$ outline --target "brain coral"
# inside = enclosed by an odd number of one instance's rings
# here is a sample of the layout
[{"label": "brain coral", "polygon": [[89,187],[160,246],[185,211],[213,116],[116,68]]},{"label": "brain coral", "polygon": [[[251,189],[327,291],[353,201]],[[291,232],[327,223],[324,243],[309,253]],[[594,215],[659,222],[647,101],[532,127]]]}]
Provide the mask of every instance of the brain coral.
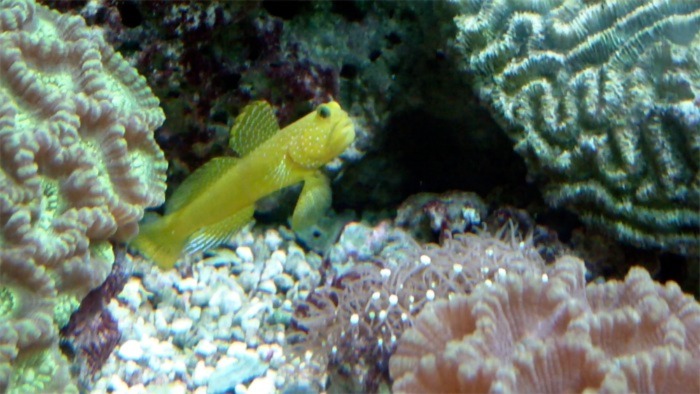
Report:
[{"label": "brain coral", "polygon": [[697,253],[700,216],[700,2],[696,0],[466,0],[461,3],[464,13],[455,19],[459,30],[458,41],[466,57],[466,67],[475,77],[476,89],[514,141],[516,150],[524,157],[532,173],[547,180],[544,193],[550,204],[574,208],[585,222],[601,228],[623,240],[641,246],[654,246],[685,253]]},{"label": "brain coral", "polygon": [[104,41],[100,30],[86,27],[83,18],[58,14],[29,0],[0,0],[0,391],[62,391],[67,379],[65,364],[57,346],[57,327],[63,326],[82,298],[105,279],[110,270],[114,256],[109,240],[125,241],[137,232],[144,208],[161,204],[164,200],[166,163],[162,152],[153,140],[153,131],[165,120],[158,101],[135,70]]},{"label": "brain coral", "polygon": [[601,391],[610,392],[700,392],[697,372],[700,368],[700,305],[673,283],[663,286],[653,281],[645,269],[633,268],[624,281],[585,285],[583,261],[565,255],[544,273],[509,271],[477,286],[470,295],[458,295],[448,300],[437,301],[423,310],[414,321],[414,326],[404,333],[390,362],[394,392],[527,392],[548,393]]}]

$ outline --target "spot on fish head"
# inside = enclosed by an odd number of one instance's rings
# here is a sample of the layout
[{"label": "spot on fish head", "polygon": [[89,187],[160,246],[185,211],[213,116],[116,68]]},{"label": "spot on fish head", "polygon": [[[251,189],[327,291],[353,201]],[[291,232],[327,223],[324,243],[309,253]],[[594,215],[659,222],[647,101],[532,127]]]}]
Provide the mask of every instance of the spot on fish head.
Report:
[{"label": "spot on fish head", "polygon": [[296,163],[308,168],[317,168],[327,163],[339,155],[354,141],[355,135],[354,127],[350,118],[337,102],[332,101],[318,106],[314,111],[291,125],[297,129],[297,133],[294,142],[290,145],[289,154]]}]

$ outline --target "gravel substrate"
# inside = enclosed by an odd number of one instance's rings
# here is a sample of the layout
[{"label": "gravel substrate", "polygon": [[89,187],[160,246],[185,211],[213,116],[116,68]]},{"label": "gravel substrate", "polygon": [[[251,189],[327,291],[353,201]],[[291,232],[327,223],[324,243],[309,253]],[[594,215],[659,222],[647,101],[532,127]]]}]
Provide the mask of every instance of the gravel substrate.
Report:
[{"label": "gravel substrate", "polygon": [[[294,242],[293,234],[284,228],[252,231],[249,226],[233,238],[228,245],[178,264],[175,269],[163,271],[144,259],[135,258],[133,275],[117,298],[111,300],[108,308],[118,321],[122,335],[119,344],[95,379],[92,392],[143,393],[275,393],[289,384],[288,378],[294,374],[297,389],[304,376],[299,373],[299,361],[285,355],[285,327],[291,318],[295,300],[305,297],[320,281],[321,257],[312,252],[307,253]],[[318,383],[308,382],[302,386],[310,387]],[[310,374],[308,379],[318,379]]]}]

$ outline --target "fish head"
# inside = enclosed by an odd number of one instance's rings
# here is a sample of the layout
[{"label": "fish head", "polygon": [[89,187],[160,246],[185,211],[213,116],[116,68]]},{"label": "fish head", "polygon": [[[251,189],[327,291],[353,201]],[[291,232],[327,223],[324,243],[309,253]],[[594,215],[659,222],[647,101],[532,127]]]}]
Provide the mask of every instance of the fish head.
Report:
[{"label": "fish head", "polygon": [[327,163],[342,153],[355,140],[355,132],[353,124],[349,116],[340,106],[337,102],[332,101],[318,106],[315,111],[307,115],[290,126],[294,128],[294,138],[288,149],[289,156],[295,163],[306,168],[317,168]]}]

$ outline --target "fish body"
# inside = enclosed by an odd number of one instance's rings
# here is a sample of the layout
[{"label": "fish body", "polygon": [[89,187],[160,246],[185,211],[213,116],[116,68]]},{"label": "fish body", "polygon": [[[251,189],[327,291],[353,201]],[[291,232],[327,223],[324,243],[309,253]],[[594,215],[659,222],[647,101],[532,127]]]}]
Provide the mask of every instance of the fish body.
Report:
[{"label": "fish body", "polygon": [[268,103],[261,101],[252,103],[245,108],[232,127],[229,144],[242,157],[238,158],[214,158],[188,177],[168,201],[164,216],[150,223],[142,225],[140,233],[131,245],[153,260],[162,268],[169,268],[174,265],[183,250],[188,253],[206,250],[225,241],[251,220],[257,200],[285,187],[304,182],[303,188],[292,217],[292,228],[298,231],[314,223],[330,206],[331,198],[329,181],[319,168],[342,153],[354,141],[355,133],[351,120],[336,102],[323,103],[314,111],[281,130]]}]

